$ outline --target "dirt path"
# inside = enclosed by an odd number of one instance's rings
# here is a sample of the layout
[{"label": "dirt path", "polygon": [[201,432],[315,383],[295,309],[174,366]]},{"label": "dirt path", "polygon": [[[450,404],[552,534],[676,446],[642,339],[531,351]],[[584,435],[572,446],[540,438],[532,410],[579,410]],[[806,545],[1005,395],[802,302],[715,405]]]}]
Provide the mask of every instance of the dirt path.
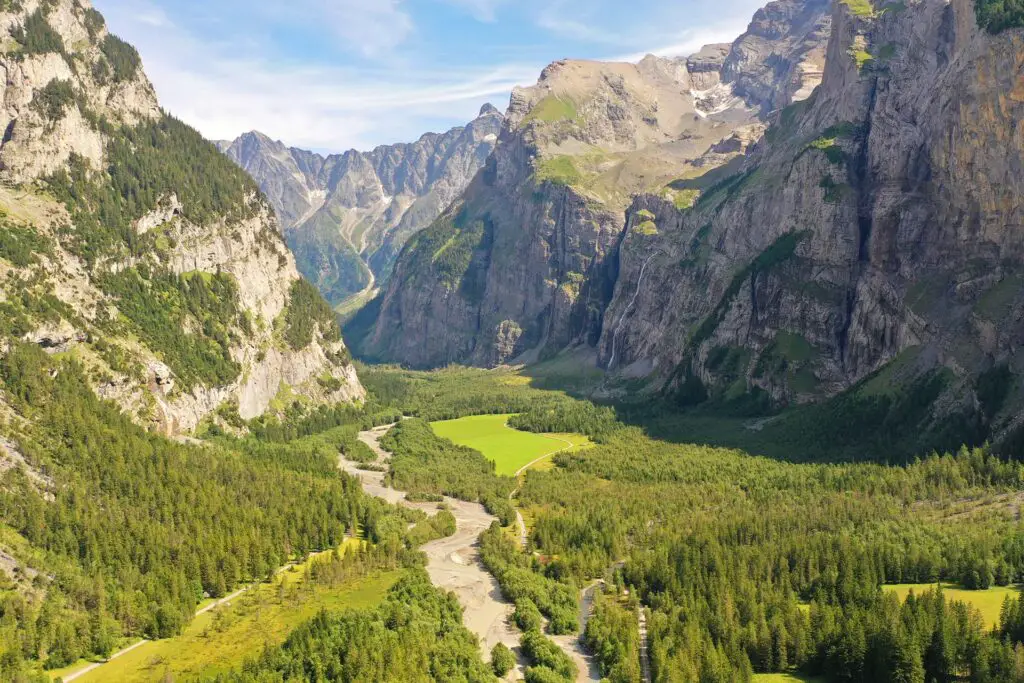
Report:
[{"label": "dirt path", "polygon": [[552,640],[574,661],[578,669],[577,682],[597,682],[601,680],[600,670],[596,658],[586,652],[581,639],[593,610],[595,591],[605,583],[599,579],[592,582],[580,592],[579,633],[557,636],[551,636]]},{"label": "dirt path", "polygon": [[[566,446],[558,450],[539,457],[528,463],[517,470],[513,476],[518,480],[527,470],[542,461],[553,457],[557,454],[575,447],[572,442],[562,438],[549,435],[543,434],[544,437],[566,444]],[[528,543],[528,534],[525,522],[519,509],[515,507],[516,521],[521,548],[526,551]],[[521,487],[517,486],[509,495],[509,500],[512,501],[518,494]]]},{"label": "dirt path", "polygon": [[[489,660],[491,648],[498,642],[503,643],[516,653],[519,663],[510,674],[510,681],[523,675],[522,659],[519,646],[519,634],[511,624],[512,605],[503,599],[497,580],[485,570],[479,558],[478,537],[496,519],[479,504],[444,498],[456,520],[456,532],[452,536],[425,544],[421,549],[427,556],[427,570],[433,583],[440,588],[454,592],[464,609],[463,621],[467,628],[479,637],[485,660]],[[340,465],[343,470],[359,478],[366,492],[391,503],[425,511],[429,514],[436,513],[437,503],[411,503],[405,500],[405,493],[383,485],[384,473],[359,470],[355,463],[342,459]],[[378,464],[386,464],[389,454],[380,447],[379,440],[394,425],[389,425],[360,433],[358,438],[378,455]]]},{"label": "dirt path", "polygon": [[640,639],[640,647],[641,669],[643,679],[645,683],[652,683],[649,653],[649,645],[646,618],[646,610],[641,605],[638,612],[638,619]]},{"label": "dirt path", "polygon": [[[133,644],[116,652],[103,661],[93,663],[83,668],[62,677],[63,683],[69,683],[97,669],[110,661],[115,659],[149,643],[149,639],[141,639]],[[244,594],[258,584],[251,584],[215,601],[196,611],[194,617],[204,614],[216,608],[227,604]],[[280,574],[291,567],[296,563],[289,563],[278,569],[274,574]]]}]

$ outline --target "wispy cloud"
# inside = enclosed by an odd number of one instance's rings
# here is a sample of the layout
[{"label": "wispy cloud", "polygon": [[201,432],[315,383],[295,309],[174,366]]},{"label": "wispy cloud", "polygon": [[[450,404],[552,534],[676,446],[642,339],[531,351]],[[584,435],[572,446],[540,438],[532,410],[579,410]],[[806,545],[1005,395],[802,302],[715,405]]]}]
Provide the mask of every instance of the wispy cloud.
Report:
[{"label": "wispy cloud", "polygon": [[448,4],[463,8],[479,21],[488,22],[494,22],[497,18],[497,11],[500,6],[508,4],[512,0],[440,0]]},{"label": "wispy cloud", "polygon": [[176,115],[200,129],[208,138],[229,139],[253,128],[294,145],[329,150],[371,147],[382,142],[415,137],[426,130],[417,127],[433,121],[466,121],[473,117],[484,99],[506,97],[515,85],[535,79],[538,64],[437,70],[340,67],[280,61],[261,57],[237,58],[238,46],[228,42],[215,43],[200,40],[172,24],[153,24],[142,13],[126,17],[107,9],[119,26],[130,28],[134,38],[144,45],[144,67],[156,86],[162,102]]},{"label": "wispy cloud", "polygon": [[[545,64],[561,57],[608,58],[618,61],[637,61],[649,52],[660,55],[686,55],[707,43],[733,39],[743,28],[743,20],[719,25],[697,15],[747,17],[746,8],[761,0],[682,0],[668,5],[660,0],[631,0],[629,7],[619,0],[216,0],[93,0],[115,30],[137,45],[164,106],[211,138],[226,139],[254,128],[290,144],[323,151],[339,151],[413,139],[428,130],[439,130],[470,120],[486,100],[502,109],[513,86],[532,84]],[[725,2],[733,11],[708,10],[712,3]]]}]

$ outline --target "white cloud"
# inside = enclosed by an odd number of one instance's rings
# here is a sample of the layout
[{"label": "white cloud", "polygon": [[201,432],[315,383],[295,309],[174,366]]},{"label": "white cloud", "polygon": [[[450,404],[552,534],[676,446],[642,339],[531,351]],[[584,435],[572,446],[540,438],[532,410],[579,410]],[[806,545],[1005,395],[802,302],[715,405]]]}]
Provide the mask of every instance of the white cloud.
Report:
[{"label": "white cloud", "polygon": [[450,126],[470,120],[485,101],[492,100],[501,108],[514,85],[535,80],[540,65],[509,65],[492,68],[468,68],[445,70],[323,66],[282,62],[265,57],[239,58],[233,55],[253,53],[233,43],[200,40],[170,23],[158,26],[120,3],[131,2],[134,10],[139,8],[138,0],[108,0],[103,6],[112,25],[141,47],[146,72],[154,83],[164,107],[212,139],[230,139],[253,128],[295,146],[331,151],[368,147],[415,138],[435,125]]},{"label": "white cloud", "polygon": [[[374,56],[398,46],[414,31],[414,24],[408,13],[403,10],[401,0],[303,0],[307,12],[312,12],[315,18],[327,19],[334,33],[356,51],[368,56]],[[294,10],[294,3],[287,3],[290,11]]]},{"label": "white cloud", "polygon": [[479,21],[486,22],[494,22],[497,18],[497,11],[500,6],[506,4],[508,0],[442,0],[442,2],[459,7],[463,8]]},{"label": "white cloud", "polygon": [[732,43],[745,29],[746,24],[735,23],[713,27],[683,31],[677,36],[675,41],[646,50],[617,55],[608,58],[609,61],[637,62],[649,54],[661,57],[684,57],[693,54],[706,45],[716,43]]}]

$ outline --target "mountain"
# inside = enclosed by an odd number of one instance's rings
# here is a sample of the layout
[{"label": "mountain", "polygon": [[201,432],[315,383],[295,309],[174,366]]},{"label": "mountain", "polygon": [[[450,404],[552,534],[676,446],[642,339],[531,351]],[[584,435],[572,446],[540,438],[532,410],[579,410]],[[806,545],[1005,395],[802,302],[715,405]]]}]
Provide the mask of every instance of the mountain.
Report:
[{"label": "mountain", "polygon": [[498,145],[486,167],[451,211],[408,243],[386,292],[360,314],[352,334],[366,356],[424,367],[460,361],[484,366],[549,357],[571,348],[609,374],[603,392],[630,378],[687,406],[705,402],[734,415],[757,414],[787,405],[827,401],[806,429],[830,429],[841,421],[854,445],[867,423],[884,427],[909,450],[1017,437],[1022,403],[1016,350],[1024,333],[1019,172],[1024,150],[1019,132],[1022,31],[985,3],[927,1],[910,4],[775,2],[758,12],[745,35],[729,46],[710,46],[685,61],[646,60],[637,66],[566,62],[549,66],[536,87],[516,93]]},{"label": "mountain", "polygon": [[107,31],[102,16],[82,0],[0,2],[1,62],[7,75],[0,100],[0,125],[5,131],[0,149],[0,340],[6,350],[25,340],[80,364],[98,395],[113,400],[139,421],[171,434],[191,430],[205,419],[249,419],[264,413],[281,392],[317,400],[358,399],[363,393],[329,307],[299,275],[292,256],[282,240],[272,210],[255,184],[195,131],[162,111],[135,49]]},{"label": "mountain", "polygon": [[485,366],[548,355],[571,345],[598,343],[604,310],[616,282],[616,253],[623,230],[623,215],[636,192],[655,192],[681,207],[692,203],[694,190],[671,188],[672,181],[709,176],[714,168],[730,162],[759,137],[768,110],[810,92],[820,80],[829,21],[827,2],[786,0],[759,12],[747,33],[731,46],[710,46],[688,59],[645,58],[638,64],[561,61],[546,68],[535,87],[515,90],[498,144],[487,165],[456,204],[436,224],[409,241],[384,295],[360,316],[364,322],[378,306],[380,310],[360,346],[364,355],[424,368],[460,361]]},{"label": "mountain", "polygon": [[387,278],[399,251],[410,236],[430,224],[464,190],[492,152],[504,118],[497,109],[487,104],[473,122],[441,134],[427,133],[414,143],[381,146],[368,153],[353,151],[326,157],[279,143],[258,132],[247,133],[230,143],[220,143],[221,150],[255,178],[277,212],[287,241],[296,256],[300,271],[316,285],[333,306]]}]

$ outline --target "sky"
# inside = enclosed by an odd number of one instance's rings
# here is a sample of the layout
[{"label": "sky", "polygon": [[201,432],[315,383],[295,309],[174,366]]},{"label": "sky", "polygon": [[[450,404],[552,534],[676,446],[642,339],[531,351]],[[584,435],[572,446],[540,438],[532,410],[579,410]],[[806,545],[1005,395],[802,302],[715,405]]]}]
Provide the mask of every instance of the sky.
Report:
[{"label": "sky", "polygon": [[708,42],[730,42],[743,31],[762,0],[92,0],[112,31],[135,45],[165,109],[195,127],[210,139],[232,139],[249,130],[258,130],[289,145],[328,153],[414,140],[426,131],[442,131],[473,119],[482,105],[489,102],[504,111],[514,85],[533,85],[545,65],[562,58],[638,61],[647,52],[666,56],[691,54]]}]

